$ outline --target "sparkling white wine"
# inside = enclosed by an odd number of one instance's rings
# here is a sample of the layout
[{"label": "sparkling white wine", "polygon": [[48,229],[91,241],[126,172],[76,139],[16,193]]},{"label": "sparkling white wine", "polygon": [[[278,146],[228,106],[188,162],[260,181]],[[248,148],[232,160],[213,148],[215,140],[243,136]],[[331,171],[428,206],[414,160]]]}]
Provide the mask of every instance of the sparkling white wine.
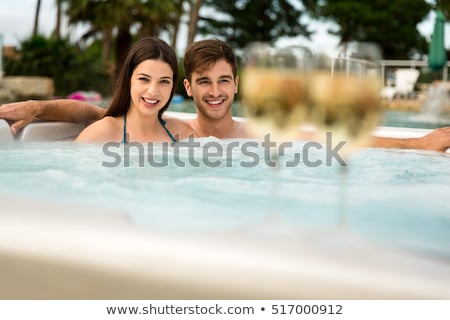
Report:
[{"label": "sparkling white wine", "polygon": [[298,134],[299,125],[304,121],[308,113],[306,103],[307,91],[305,77],[301,73],[289,70],[272,69],[266,68],[249,67],[244,70],[242,77],[242,102],[245,115],[251,120],[250,124],[257,135],[261,136],[269,133],[277,139],[291,138]]},{"label": "sparkling white wine", "polygon": [[339,72],[332,74],[328,72],[319,71],[311,75],[310,82],[309,98],[312,112],[312,118],[314,123],[324,130],[333,132],[337,138],[347,140],[348,144],[356,148],[364,144],[375,127],[379,122],[381,110],[381,105],[379,95],[380,83],[377,78],[364,77]]}]

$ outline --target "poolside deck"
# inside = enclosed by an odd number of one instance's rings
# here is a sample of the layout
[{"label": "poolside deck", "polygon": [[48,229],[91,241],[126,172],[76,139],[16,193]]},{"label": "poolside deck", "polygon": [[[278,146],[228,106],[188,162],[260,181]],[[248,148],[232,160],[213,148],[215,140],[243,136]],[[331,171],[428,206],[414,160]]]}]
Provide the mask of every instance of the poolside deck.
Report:
[{"label": "poolside deck", "polygon": [[394,99],[390,100],[384,99],[382,101],[383,109],[393,111],[393,110],[398,111],[409,111],[420,112],[425,99],[421,98],[417,98],[415,99]]}]

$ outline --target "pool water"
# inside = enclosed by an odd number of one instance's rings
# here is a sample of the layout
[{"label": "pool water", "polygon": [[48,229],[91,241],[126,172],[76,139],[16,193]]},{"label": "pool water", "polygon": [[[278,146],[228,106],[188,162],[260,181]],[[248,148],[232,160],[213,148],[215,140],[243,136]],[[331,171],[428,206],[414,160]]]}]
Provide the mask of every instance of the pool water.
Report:
[{"label": "pool water", "polygon": [[[271,168],[264,162],[265,150],[260,147],[252,149],[261,161],[248,167],[242,165],[251,159],[235,147],[230,154],[216,155],[205,162],[205,150],[209,144],[221,145],[225,149],[232,141],[204,138],[198,140],[201,144],[193,148],[175,150],[172,145],[165,151],[163,144],[146,145],[143,154],[139,148],[127,148],[128,162],[125,166],[125,147],[111,148],[107,154],[102,146],[76,144],[72,142],[40,143],[0,144],[0,194],[23,199],[49,199],[67,204],[85,204],[122,211],[138,225],[160,230],[194,232],[207,229],[214,232],[254,229],[267,225],[269,218],[276,217],[276,224],[293,233],[300,233],[314,230],[327,232],[338,227],[338,204],[342,197],[338,162],[312,167],[302,162],[289,166],[303,150],[305,142],[296,142],[280,160],[280,168]],[[374,149],[364,149],[357,154],[350,163],[347,182],[347,229],[356,235],[375,243],[424,253],[450,259],[450,155],[425,151],[409,151]],[[323,150],[310,149],[309,159],[325,159]],[[158,167],[148,161],[148,153],[156,161],[168,160],[166,166]],[[111,155],[112,150],[120,155],[120,164],[112,165],[114,159]],[[242,144],[251,140],[237,140]]]},{"label": "pool water", "polygon": [[422,113],[407,111],[385,111],[383,114],[382,126],[399,127],[420,128],[429,129],[434,129],[439,127],[448,126],[450,125],[450,115],[436,115],[432,114]]}]

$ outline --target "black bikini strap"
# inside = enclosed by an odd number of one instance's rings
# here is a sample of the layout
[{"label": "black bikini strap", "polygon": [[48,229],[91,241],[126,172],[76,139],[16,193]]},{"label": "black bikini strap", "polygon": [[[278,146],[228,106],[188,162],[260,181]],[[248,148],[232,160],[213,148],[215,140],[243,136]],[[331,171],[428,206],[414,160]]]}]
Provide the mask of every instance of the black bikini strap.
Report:
[{"label": "black bikini strap", "polygon": [[124,119],[123,134],[123,139],[122,143],[125,144],[127,143],[127,139],[126,126],[126,112],[124,115]]},{"label": "black bikini strap", "polygon": [[162,115],[160,114],[158,114],[158,119],[160,123],[172,141],[172,142],[176,142],[177,141],[170,131],[168,129],[166,126],[166,122],[162,119]]}]

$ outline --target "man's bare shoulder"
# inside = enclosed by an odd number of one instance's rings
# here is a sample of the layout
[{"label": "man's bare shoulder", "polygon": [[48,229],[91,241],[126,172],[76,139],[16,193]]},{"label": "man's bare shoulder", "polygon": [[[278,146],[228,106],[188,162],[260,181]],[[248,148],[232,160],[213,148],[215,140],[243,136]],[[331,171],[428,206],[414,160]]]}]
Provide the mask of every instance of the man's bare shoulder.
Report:
[{"label": "man's bare shoulder", "polygon": [[192,122],[192,119],[183,119],[172,116],[164,116],[164,120],[166,121],[166,126],[169,130],[174,136],[179,136],[179,139],[183,139],[195,133],[191,126]]},{"label": "man's bare shoulder", "polygon": [[246,121],[238,120],[234,120],[233,123],[233,129],[230,133],[230,138],[252,138],[255,136],[251,134],[248,128]]}]

